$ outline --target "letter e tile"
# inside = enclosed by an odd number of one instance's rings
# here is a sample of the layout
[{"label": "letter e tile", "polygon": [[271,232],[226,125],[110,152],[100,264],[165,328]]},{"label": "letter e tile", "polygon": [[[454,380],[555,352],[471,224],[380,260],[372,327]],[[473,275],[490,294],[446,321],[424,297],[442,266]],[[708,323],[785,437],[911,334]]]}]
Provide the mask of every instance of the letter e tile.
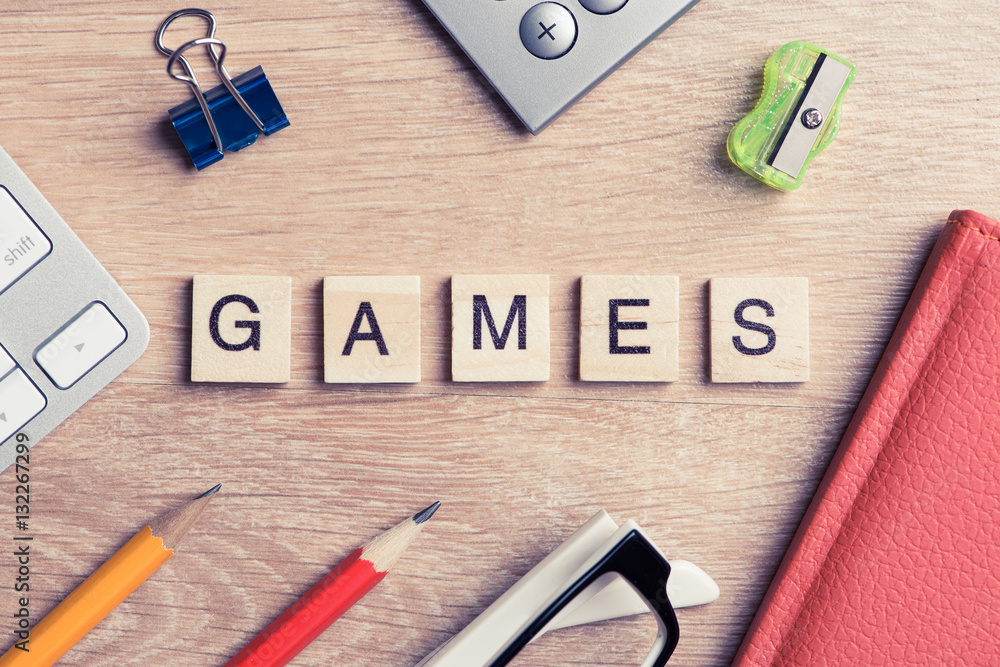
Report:
[{"label": "letter e tile", "polygon": [[712,278],[710,283],[711,351],[711,380],[717,383],[769,382],[803,382],[809,380],[808,287],[808,278],[743,277],[739,278]]},{"label": "letter e tile", "polygon": [[544,381],[549,379],[550,353],[549,328],[549,279],[547,275],[473,275],[452,277],[452,380],[460,382]]},{"label": "letter e tile", "polygon": [[290,381],[291,278],[263,276],[202,276],[194,276],[193,289],[191,379],[196,382],[281,383]]},{"label": "letter e tile", "polygon": [[326,383],[415,383],[421,380],[420,349],[420,281],[418,276],[373,276],[349,277],[343,276],[324,278],[324,357],[325,379]]},{"label": "letter e tile", "polygon": [[581,278],[580,379],[586,381],[641,382],[671,382],[678,380],[678,331],[679,313],[678,296],[679,278],[669,276],[610,276],[588,275]]}]

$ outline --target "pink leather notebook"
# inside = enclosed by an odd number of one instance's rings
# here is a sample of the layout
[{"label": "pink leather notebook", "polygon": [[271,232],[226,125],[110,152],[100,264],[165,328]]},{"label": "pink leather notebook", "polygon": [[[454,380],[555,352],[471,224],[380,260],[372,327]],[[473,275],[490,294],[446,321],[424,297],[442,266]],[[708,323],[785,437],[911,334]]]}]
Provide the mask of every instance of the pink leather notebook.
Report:
[{"label": "pink leather notebook", "polygon": [[736,667],[792,665],[1000,665],[1000,223],[972,211],[955,211],[941,234],[854,417],[760,607],[734,663]]}]

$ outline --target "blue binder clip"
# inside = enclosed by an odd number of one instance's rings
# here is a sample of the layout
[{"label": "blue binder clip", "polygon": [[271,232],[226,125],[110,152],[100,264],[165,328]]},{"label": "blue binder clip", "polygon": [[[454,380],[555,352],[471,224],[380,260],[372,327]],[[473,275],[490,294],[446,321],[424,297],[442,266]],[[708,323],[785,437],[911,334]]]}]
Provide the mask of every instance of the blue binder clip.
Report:
[{"label": "blue binder clip", "polygon": [[[185,9],[173,13],[162,22],[156,34],[156,47],[168,57],[167,71],[170,76],[185,83],[191,88],[194,98],[169,110],[170,119],[197,169],[201,170],[223,158],[223,151],[237,151],[255,142],[260,132],[270,135],[290,124],[261,67],[257,67],[234,78],[230,77],[223,64],[226,52],[226,45],[214,37],[217,22],[212,14],[202,9]],[[172,21],[183,16],[202,16],[209,21],[208,36],[187,42],[174,51],[163,45],[163,34]],[[189,62],[182,55],[186,50],[204,45],[215,64],[215,68],[222,84],[204,93]],[[183,75],[176,73],[175,66],[179,62],[184,71]]]}]

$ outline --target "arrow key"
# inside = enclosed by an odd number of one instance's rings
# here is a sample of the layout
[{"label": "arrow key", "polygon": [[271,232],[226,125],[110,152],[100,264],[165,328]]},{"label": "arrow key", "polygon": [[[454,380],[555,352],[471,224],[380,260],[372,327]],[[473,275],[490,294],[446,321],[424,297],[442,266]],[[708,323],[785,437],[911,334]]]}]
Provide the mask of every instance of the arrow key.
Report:
[{"label": "arrow key", "polygon": [[6,376],[0,383],[0,442],[4,441],[15,433],[43,410],[47,402],[45,397],[35,386],[22,371],[18,369]]},{"label": "arrow key", "polygon": [[35,352],[35,361],[45,372],[56,386],[63,390],[68,389],[122,345],[127,337],[126,330],[103,302],[93,302],[51,336]]},{"label": "arrow key", "polygon": [[0,378],[4,377],[12,370],[16,367],[16,363],[14,361],[2,346],[0,346]]}]

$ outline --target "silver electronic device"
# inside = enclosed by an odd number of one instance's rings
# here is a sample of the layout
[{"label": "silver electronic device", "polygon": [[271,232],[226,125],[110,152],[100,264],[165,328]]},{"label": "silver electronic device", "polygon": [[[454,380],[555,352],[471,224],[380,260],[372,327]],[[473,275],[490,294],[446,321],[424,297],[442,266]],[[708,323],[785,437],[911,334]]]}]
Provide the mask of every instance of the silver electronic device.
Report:
[{"label": "silver electronic device", "polygon": [[37,442],[139,358],[149,343],[148,324],[139,310],[8,155],[0,147],[0,472],[15,462],[15,458]]},{"label": "silver electronic device", "polygon": [[540,2],[536,0],[423,0],[429,8],[532,133],[537,134],[570,106],[694,5],[699,0],[565,0]]}]

